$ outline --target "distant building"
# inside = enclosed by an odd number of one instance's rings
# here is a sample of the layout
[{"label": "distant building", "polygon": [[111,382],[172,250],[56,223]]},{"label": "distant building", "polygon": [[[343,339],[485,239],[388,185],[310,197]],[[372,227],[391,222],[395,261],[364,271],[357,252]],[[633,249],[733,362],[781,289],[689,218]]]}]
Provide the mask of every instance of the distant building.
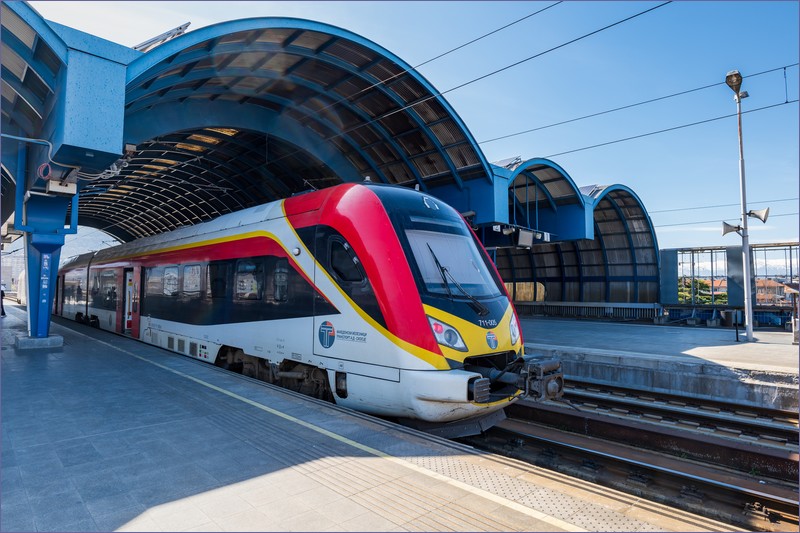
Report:
[{"label": "distant building", "polygon": [[770,278],[756,278],[756,305],[791,305],[790,301],[787,297],[786,286],[785,284]]},{"label": "distant building", "polygon": [[0,270],[2,278],[2,283],[7,293],[9,292],[14,293],[17,289],[17,282],[19,278],[19,274],[24,270],[25,266],[24,256],[21,252],[14,254],[4,254],[0,260],[1,266]]},{"label": "distant building", "polygon": [[714,278],[712,284],[713,290],[715,294],[721,294],[725,293],[726,295],[728,289],[728,285],[727,278]]}]

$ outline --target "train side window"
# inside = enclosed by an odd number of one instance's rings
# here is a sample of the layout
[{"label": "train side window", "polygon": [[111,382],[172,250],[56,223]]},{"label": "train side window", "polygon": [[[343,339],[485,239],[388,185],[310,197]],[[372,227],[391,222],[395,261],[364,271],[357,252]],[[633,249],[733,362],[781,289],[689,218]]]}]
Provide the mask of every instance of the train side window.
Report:
[{"label": "train side window", "polygon": [[118,297],[117,292],[117,273],[113,270],[102,270],[99,277],[100,293],[103,302],[102,307],[109,309],[115,309]]},{"label": "train side window", "polygon": [[262,298],[264,281],[263,262],[255,260],[241,260],[237,262],[235,281],[235,295],[238,300],[259,300]]},{"label": "train side window", "polygon": [[365,280],[365,276],[363,272],[358,258],[353,251],[349,244],[339,237],[332,237],[329,241],[329,257],[331,268],[336,277],[341,281],[352,283],[359,283]]},{"label": "train side window", "polygon": [[278,258],[273,271],[273,300],[276,302],[284,302],[288,301],[289,281],[289,266],[287,258]]},{"label": "train side window", "polygon": [[208,298],[217,299],[221,299],[226,297],[229,277],[229,263],[209,263],[207,270],[206,285],[206,294]]},{"label": "train side window", "polygon": [[98,271],[92,269],[92,275],[91,300],[90,305],[93,307],[101,307],[103,298],[100,292],[100,277]]},{"label": "train side window", "polygon": [[192,298],[196,298],[201,295],[202,265],[197,264],[183,266],[183,276],[182,291],[184,296]]},{"label": "train side window", "polygon": [[145,269],[145,295],[162,295],[163,285],[162,287],[163,279],[163,274],[164,270],[163,267],[151,267]]},{"label": "train side window", "polygon": [[179,281],[178,274],[178,267],[176,266],[164,267],[163,280],[163,296],[177,296],[178,294]]}]

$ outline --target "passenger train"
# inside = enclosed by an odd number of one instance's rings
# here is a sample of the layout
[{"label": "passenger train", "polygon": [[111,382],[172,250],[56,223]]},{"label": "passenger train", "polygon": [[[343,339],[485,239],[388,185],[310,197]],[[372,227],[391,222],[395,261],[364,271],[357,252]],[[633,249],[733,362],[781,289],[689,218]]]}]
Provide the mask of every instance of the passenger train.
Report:
[{"label": "passenger train", "polygon": [[559,361],[539,361],[525,355],[519,321],[494,265],[465,220],[452,207],[426,194],[399,186],[363,183],[345,184],[222,215],[218,219],[80,256],[64,264],[59,271],[54,313],[363,412],[439,424],[477,420],[525,396],[540,400],[559,398],[563,388],[563,375]]}]

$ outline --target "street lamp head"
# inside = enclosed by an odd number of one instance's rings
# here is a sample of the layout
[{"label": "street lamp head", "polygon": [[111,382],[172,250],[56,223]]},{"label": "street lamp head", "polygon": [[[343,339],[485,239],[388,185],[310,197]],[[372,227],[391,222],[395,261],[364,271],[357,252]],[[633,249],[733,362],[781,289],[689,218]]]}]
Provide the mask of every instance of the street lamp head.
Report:
[{"label": "street lamp head", "polygon": [[738,95],[742,82],[742,77],[738,70],[734,70],[727,73],[725,81],[728,86]]}]

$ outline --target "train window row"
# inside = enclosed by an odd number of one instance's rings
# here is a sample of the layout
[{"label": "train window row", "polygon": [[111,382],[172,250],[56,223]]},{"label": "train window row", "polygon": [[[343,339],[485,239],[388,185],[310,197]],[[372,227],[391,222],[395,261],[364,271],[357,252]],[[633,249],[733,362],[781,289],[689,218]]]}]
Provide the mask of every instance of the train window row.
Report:
[{"label": "train window row", "polygon": [[240,259],[147,267],[143,269],[144,291],[141,310],[141,314],[155,318],[174,320],[177,316],[184,322],[197,325],[235,323],[312,316],[315,311],[325,314],[337,312],[326,301],[314,302],[314,286],[290,265],[286,257],[260,256]]},{"label": "train window row", "polygon": [[144,269],[145,283],[145,296],[190,299],[222,299],[266,301],[277,303],[287,302],[289,298],[289,266],[287,258],[260,257],[243,259],[235,261],[221,261],[206,263],[149,267]]}]

